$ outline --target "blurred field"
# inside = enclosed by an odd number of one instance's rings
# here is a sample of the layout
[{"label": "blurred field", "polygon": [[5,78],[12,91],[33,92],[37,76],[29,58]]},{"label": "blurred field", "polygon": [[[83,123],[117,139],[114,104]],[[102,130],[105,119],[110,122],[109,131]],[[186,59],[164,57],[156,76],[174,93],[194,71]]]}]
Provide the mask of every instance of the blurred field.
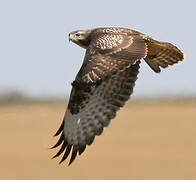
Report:
[{"label": "blurred field", "polygon": [[0,140],[1,144],[0,153],[0,180],[54,180],[61,179],[72,180],[76,179],[85,180],[97,180],[106,179],[119,180],[119,178],[126,180],[196,180],[196,102],[176,102],[132,103],[128,105],[118,113],[118,115],[100,137],[97,137],[92,145],[86,149],[82,156],[78,157],[70,167],[66,167],[68,162],[58,165],[59,159],[50,160],[57,150],[52,150],[48,149],[58,140],[52,136],[59,126],[62,120],[66,105],[59,103],[39,104],[14,105],[0,106]]}]

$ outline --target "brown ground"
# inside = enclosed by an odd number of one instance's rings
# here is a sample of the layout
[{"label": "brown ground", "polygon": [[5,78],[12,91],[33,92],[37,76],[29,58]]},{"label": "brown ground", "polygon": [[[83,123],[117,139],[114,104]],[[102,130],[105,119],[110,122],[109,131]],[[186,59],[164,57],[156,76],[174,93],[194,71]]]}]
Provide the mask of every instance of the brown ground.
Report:
[{"label": "brown ground", "polygon": [[39,104],[18,106],[0,106],[0,115],[0,178],[2,180],[59,180],[63,179],[70,180],[100,180],[104,179],[121,180],[196,180],[196,102],[179,103],[133,103],[120,111],[117,117],[104,132],[99,138],[98,136],[92,146],[87,148],[83,155],[78,158],[70,167],[66,167],[68,162],[58,165],[58,159],[53,160],[49,159],[55,154],[56,150],[47,149],[56,142],[57,138],[52,137],[61,122],[65,109],[65,105],[59,104]]}]

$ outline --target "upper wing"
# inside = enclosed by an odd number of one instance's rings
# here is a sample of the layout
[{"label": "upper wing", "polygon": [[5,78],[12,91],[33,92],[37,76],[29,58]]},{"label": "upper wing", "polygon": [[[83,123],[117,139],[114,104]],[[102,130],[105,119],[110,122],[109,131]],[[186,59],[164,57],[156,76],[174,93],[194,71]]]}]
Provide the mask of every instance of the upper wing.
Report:
[{"label": "upper wing", "polygon": [[169,65],[173,65],[179,62],[179,61],[183,61],[184,57],[184,54],[175,46],[170,43],[156,41],[151,38],[147,38],[146,40],[148,51],[147,56],[144,58],[147,63],[154,71],[158,73],[161,71],[160,66],[163,68],[165,68],[169,66]]},{"label": "upper wing", "polygon": [[108,126],[110,120],[114,118],[117,112],[125,103],[129,98],[132,93],[139,70],[139,65],[140,61],[137,62],[130,67],[105,80],[100,82],[97,85],[93,84],[85,85],[74,82],[67,110],[62,124],[57,132],[54,136],[60,135],[59,141],[52,147],[54,148],[60,145],[62,146],[59,151],[54,157],[58,156],[64,152],[64,154],[60,162],[60,163],[64,161],[68,156],[72,150],[71,158],[69,164],[73,162],[77,154],[82,154],[86,147],[86,145],[91,145],[96,135],[100,135],[102,132],[104,127]]},{"label": "upper wing", "polygon": [[76,79],[78,82],[89,83],[94,83],[99,80],[102,80],[113,74],[114,74],[118,71],[123,71],[128,67],[134,64],[139,60],[143,58],[147,55],[147,49],[145,41],[142,35],[137,32],[131,31],[133,33],[111,34],[103,34],[94,39],[89,46],[86,53],[83,64],[80,70],[77,75]]}]

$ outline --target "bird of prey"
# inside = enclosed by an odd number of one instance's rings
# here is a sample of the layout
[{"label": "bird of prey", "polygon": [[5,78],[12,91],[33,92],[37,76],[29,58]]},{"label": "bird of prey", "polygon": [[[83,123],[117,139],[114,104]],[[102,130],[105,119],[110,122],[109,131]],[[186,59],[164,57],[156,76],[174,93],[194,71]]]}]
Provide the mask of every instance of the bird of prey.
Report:
[{"label": "bird of prey", "polygon": [[72,84],[72,89],[67,109],[62,123],[55,136],[61,135],[58,141],[52,148],[55,148],[61,145],[61,147],[57,154],[52,158],[54,158],[63,153],[60,163],[64,161],[71,154],[69,165],[73,162],[77,155],[81,155],[84,151],[87,145],[91,145],[94,140],[94,138],[102,133],[104,127],[107,127],[112,119],[116,116],[116,112],[125,105],[125,103],[129,98],[132,93],[139,71],[141,58],[146,62],[154,72],[159,73],[161,69],[175,64],[184,59],[184,55],[177,47],[170,43],[157,41],[146,35],[137,31],[125,28],[96,28],[94,29],[82,30],[71,32],[68,39],[86,50],[86,53],[81,67]]}]

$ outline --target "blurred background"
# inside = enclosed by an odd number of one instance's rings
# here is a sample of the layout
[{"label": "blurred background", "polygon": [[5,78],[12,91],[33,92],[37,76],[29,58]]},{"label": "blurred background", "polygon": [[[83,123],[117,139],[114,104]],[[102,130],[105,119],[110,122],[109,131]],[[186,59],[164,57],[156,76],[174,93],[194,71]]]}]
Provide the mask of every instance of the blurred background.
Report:
[{"label": "blurred background", "polygon": [[[196,179],[196,140],[196,87],[195,72],[196,62],[194,57],[195,49],[195,35],[196,27],[194,19],[196,15],[195,8],[196,4],[194,0],[180,1],[157,1],[153,0],[143,1],[92,1],[88,0],[84,1],[16,0],[1,0],[0,5],[0,20],[1,24],[0,33],[0,123],[0,138],[1,142],[0,157],[0,166],[1,172],[0,179],[10,180],[21,179],[55,179],[60,178],[79,179],[117,179],[121,178],[142,180],[153,179],[160,180],[164,179],[173,180]],[[117,117],[98,139],[86,151],[71,167],[67,168],[65,163],[59,166],[56,160],[49,160],[55,152],[47,149],[58,140],[52,137],[62,120],[71,88],[71,84],[82,63],[85,51],[79,47],[68,41],[68,33],[75,30],[109,26],[131,28],[147,34],[158,40],[170,42],[179,47],[186,55],[185,61],[156,74],[143,61],[140,72],[131,101],[119,112]]]}]

